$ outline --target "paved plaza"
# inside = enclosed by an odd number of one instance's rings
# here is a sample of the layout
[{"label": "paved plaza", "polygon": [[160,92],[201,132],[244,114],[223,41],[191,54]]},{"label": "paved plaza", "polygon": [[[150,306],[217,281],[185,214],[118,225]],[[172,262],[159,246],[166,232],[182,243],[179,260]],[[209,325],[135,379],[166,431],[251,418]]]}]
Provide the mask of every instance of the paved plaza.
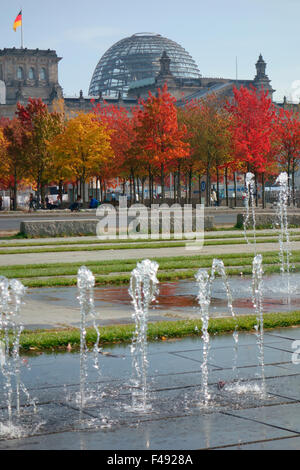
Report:
[{"label": "paved plaza", "polygon": [[[89,387],[92,398],[81,414],[74,398],[79,388],[79,355],[70,353],[31,356],[27,358],[31,370],[24,369],[23,380],[33,398],[37,398],[37,413],[33,415],[30,409],[24,410],[24,428],[29,435],[15,439],[0,438],[0,449],[36,449],[110,449],[148,450],[155,449],[193,450],[208,449],[300,449],[300,365],[292,363],[293,342],[300,339],[300,328],[290,328],[265,332],[264,354],[265,358],[265,377],[267,396],[262,398],[259,392],[261,385],[261,372],[257,357],[258,351],[255,334],[245,333],[239,335],[238,367],[237,372],[233,371],[233,340],[231,335],[212,337],[209,358],[209,386],[211,394],[211,403],[207,409],[198,405],[201,400],[201,380],[202,342],[200,338],[151,343],[148,347],[148,385],[149,389],[148,400],[152,410],[143,413],[132,410],[130,380],[132,372],[130,345],[105,348],[99,357],[101,372],[99,376],[92,367],[89,371]],[[237,378],[241,382],[238,388],[232,387]],[[5,418],[5,409],[1,409],[2,423]]]}]

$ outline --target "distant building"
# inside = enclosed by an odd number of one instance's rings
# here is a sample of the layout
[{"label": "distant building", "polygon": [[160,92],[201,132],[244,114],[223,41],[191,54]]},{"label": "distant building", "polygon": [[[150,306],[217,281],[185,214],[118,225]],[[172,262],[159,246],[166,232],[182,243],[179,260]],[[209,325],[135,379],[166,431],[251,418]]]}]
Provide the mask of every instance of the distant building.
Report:
[{"label": "distant building", "polygon": [[[81,90],[78,97],[64,97],[62,88],[59,83],[58,74],[58,65],[61,59],[54,50],[26,49],[6,48],[0,51],[0,116],[13,118],[17,103],[27,104],[28,98],[40,98],[51,108],[55,100],[63,98],[67,111],[90,111],[97,102],[105,102],[123,106],[128,109],[137,104],[139,99],[147,97],[149,91],[154,93],[167,82],[169,92],[177,99],[177,105],[181,107],[186,100],[205,98],[212,93],[222,96],[229,97],[233,95],[233,87],[244,86],[267,90],[272,98],[274,92],[270,80],[266,74],[266,64],[261,54],[256,64],[256,74],[253,80],[238,80],[234,79],[202,77],[196,63],[185,49],[175,42],[160,35],[151,33],[139,33],[116,43],[105,53],[98,63],[92,77],[89,89],[89,96],[85,97]],[[283,103],[277,106],[287,106]]]},{"label": "distant building", "polygon": [[24,49],[20,49],[12,48],[0,50],[0,79],[1,83],[0,90],[0,112],[1,116],[13,117],[17,102],[24,104],[28,101],[29,97],[36,98],[41,98],[46,104],[50,105],[54,99],[62,98],[62,89],[59,84],[58,79],[58,64],[61,59],[54,50]]}]

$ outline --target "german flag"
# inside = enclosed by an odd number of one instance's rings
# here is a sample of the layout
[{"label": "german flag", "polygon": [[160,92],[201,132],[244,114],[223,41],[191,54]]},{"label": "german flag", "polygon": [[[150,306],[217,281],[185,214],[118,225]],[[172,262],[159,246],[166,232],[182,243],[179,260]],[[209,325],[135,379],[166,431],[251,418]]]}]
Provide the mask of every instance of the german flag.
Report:
[{"label": "german flag", "polygon": [[22,9],[17,16],[14,22],[13,28],[15,32],[18,27],[22,25]]}]

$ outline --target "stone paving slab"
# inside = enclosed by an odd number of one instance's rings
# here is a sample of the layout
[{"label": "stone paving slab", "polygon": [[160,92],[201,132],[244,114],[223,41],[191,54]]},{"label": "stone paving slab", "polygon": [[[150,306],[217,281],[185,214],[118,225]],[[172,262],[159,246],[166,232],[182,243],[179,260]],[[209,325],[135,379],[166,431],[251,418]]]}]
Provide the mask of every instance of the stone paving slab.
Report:
[{"label": "stone paving slab", "polygon": [[[240,333],[240,364],[238,371],[240,382],[238,388],[235,381],[236,375],[232,368],[232,336],[228,335],[213,338],[211,352],[216,354],[217,363],[209,367],[210,406],[206,408],[201,405],[201,388],[202,342],[201,337],[148,344],[149,371],[148,376],[148,401],[152,408],[144,413],[132,408],[132,392],[131,385],[132,367],[130,345],[119,345],[105,348],[99,356],[101,375],[92,366],[92,357],[89,363],[87,394],[89,399],[85,408],[81,412],[78,402],[79,380],[79,353],[45,354],[24,357],[31,369],[22,366],[22,380],[33,397],[37,398],[37,413],[33,413],[33,406],[24,407],[25,402],[22,396],[21,426],[24,434],[17,438],[0,436],[0,449],[58,449],[104,449],[135,449],[168,449],[179,450],[217,448],[272,448],[276,449],[297,448],[300,437],[300,365],[293,365],[293,372],[289,367],[291,356],[290,339],[299,336],[300,329],[291,328],[267,333],[265,339],[265,355],[267,359],[265,370],[267,397],[260,396],[260,369],[257,357],[255,334]],[[0,426],[7,421],[7,412],[0,380]],[[219,379],[227,382],[221,390],[217,387]]]},{"label": "stone paving slab", "polygon": [[237,446],[233,446],[222,448],[225,450],[300,450],[300,437],[297,435],[293,436],[280,438],[276,439],[263,441],[246,444],[241,444]]}]

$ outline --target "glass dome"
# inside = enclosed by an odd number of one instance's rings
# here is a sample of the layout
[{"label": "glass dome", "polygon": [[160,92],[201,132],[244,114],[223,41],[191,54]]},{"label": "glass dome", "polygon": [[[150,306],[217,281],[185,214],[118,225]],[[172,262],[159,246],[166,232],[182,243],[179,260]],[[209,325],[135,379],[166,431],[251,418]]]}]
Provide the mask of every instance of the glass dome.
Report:
[{"label": "glass dome", "polygon": [[124,97],[127,93],[129,84],[135,81],[156,76],[160,69],[159,59],[161,58],[163,52],[166,51],[171,60],[170,69],[174,76],[180,78],[190,78],[197,79],[201,77],[199,70],[195,62],[186,50],[177,43],[158,34],[150,33],[139,33],[121,40],[113,45],[102,57],[96,67],[90,84],[89,95],[95,96],[103,95],[117,97],[120,91]]}]

